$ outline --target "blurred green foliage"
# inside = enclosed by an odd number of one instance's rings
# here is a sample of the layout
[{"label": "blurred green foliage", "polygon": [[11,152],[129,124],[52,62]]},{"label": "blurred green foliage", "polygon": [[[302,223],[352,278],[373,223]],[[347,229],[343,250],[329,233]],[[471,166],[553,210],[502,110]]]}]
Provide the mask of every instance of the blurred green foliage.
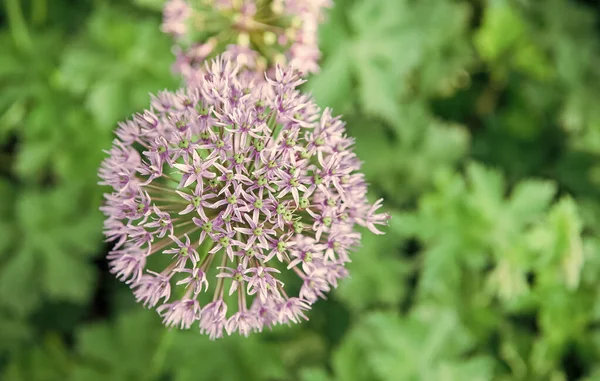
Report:
[{"label": "blurred green foliage", "polygon": [[155,313],[135,304],[129,291],[107,274],[102,237],[101,194],[96,173],[116,123],[148,105],[148,92],[176,88],[180,81],[171,74],[170,40],[159,31],[162,0],[105,1],[97,0],[4,0],[0,24],[0,381],[82,380],[143,380],[460,381],[535,381],[600,380],[600,109],[596,104],[600,91],[600,8],[593,2],[558,0],[423,0],[337,0],[321,30],[322,70],[305,84],[321,104],[344,114],[375,198],[382,196],[393,218],[385,236],[366,235],[350,266],[351,278],[343,281],[328,301],[317,302],[308,323],[245,338],[233,337],[214,342],[194,332],[165,331]]}]

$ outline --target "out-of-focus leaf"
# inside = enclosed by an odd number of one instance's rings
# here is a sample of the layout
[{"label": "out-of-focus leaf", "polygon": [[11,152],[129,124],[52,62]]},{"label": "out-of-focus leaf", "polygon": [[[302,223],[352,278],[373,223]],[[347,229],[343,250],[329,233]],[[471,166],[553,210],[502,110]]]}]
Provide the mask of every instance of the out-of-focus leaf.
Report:
[{"label": "out-of-focus leaf", "polygon": [[35,270],[37,265],[35,253],[31,247],[26,246],[19,250],[13,250],[7,257],[0,270],[0,304],[17,314],[22,315],[32,310],[39,301],[39,281]]},{"label": "out-of-focus leaf", "polygon": [[515,67],[541,79],[546,78],[552,73],[548,60],[537,44],[532,41],[525,22],[520,12],[507,1],[496,1],[486,8],[483,24],[475,35],[474,41],[480,55],[486,60],[490,61],[511,62]]},{"label": "out-of-focus leaf", "polygon": [[165,3],[165,0],[133,0],[134,4],[142,8],[144,8],[159,12],[161,12]]},{"label": "out-of-focus leaf", "polygon": [[576,289],[579,285],[581,270],[584,264],[582,232],[582,224],[575,204],[571,198],[564,198],[552,208],[548,217],[548,240],[543,248],[544,253],[541,259],[541,264],[548,266],[555,266],[559,272],[558,274],[549,272],[545,274],[548,278],[541,278],[539,282],[555,285],[557,281],[563,282],[568,289]]},{"label": "out-of-focus leaf", "polygon": [[171,73],[170,66],[173,57],[169,52],[169,38],[160,31],[158,19],[149,17],[136,19],[130,13],[106,6],[98,9],[87,22],[87,34],[82,35],[65,51],[59,73],[61,81],[67,89],[76,94],[84,94],[85,104],[99,125],[108,129],[113,129],[117,121],[125,118],[135,111],[148,106],[148,92],[154,92],[168,87],[173,89],[177,82]]},{"label": "out-of-focus leaf", "polygon": [[19,316],[12,316],[0,311],[0,357],[8,353],[16,353],[23,342],[31,342],[34,336],[32,331],[32,327]]},{"label": "out-of-focus leaf", "polygon": [[[325,75],[312,77],[309,88],[315,89],[316,96],[322,103],[329,99],[335,106],[340,103],[338,99],[343,99],[354,78],[357,84],[357,96],[360,105],[368,115],[383,119],[394,125],[402,123],[400,96],[412,98],[419,93],[453,93],[458,82],[455,78],[466,75],[465,68],[471,60],[469,48],[464,39],[469,11],[467,7],[449,1],[425,2],[416,3],[407,1],[380,0],[365,2],[356,2],[349,5],[338,3],[330,13],[331,19],[321,36],[328,51],[323,64]],[[331,88],[326,85],[326,81],[337,84]],[[345,13],[347,19],[345,23],[339,21]]]},{"label": "out-of-focus leaf", "polygon": [[47,142],[39,140],[41,141],[31,141],[24,145],[18,154],[16,159],[17,161],[16,170],[18,174],[24,178],[33,178],[50,162],[53,155],[53,147]]},{"label": "out-of-focus leaf", "polygon": [[14,221],[23,235],[30,238],[20,240],[18,245],[14,245],[6,257],[6,262],[0,266],[0,303],[22,313],[31,309],[41,295],[81,303],[85,302],[90,293],[94,283],[95,273],[91,268],[88,256],[93,255],[100,242],[100,216],[99,212],[89,213],[82,213],[90,201],[77,189],[62,187],[48,192],[29,191],[22,193],[16,203],[16,217]]},{"label": "out-of-focus leaf", "polygon": [[89,109],[91,113],[95,118],[98,124],[103,125],[114,125],[122,115],[122,108],[127,90],[120,82],[114,81],[104,81],[93,86],[89,93],[86,105]]},{"label": "out-of-focus leaf", "polygon": [[402,117],[395,128],[396,137],[378,122],[360,118],[354,119],[348,118],[348,128],[356,139],[356,152],[364,162],[363,168],[369,180],[381,187],[389,194],[393,195],[399,203],[414,197],[419,192],[431,185],[436,172],[449,169],[464,155],[468,147],[469,136],[462,126],[446,124],[438,120],[433,119],[423,107],[413,106],[407,106],[402,109]]},{"label": "out-of-focus leaf", "polygon": [[138,380],[149,380],[156,379],[157,374],[152,375],[154,357],[163,336],[168,335],[167,328],[161,325],[159,317],[154,312],[141,309],[134,312],[121,314],[112,325],[106,322],[91,324],[80,328],[77,333],[76,350],[82,361],[75,366],[71,377],[72,381],[85,380],[104,380],[108,379],[117,381]]},{"label": "out-of-focus leaf", "polygon": [[[176,335],[172,348],[167,358],[167,362],[174,375],[174,381],[222,381],[242,379],[264,380],[277,379],[286,379],[287,371],[283,365],[278,344],[263,341],[260,335],[253,335],[247,338],[239,336],[229,337],[213,342],[205,336],[189,332],[181,332]],[[202,361],[197,360],[202,357]]]},{"label": "out-of-focus leaf", "polygon": [[13,362],[9,363],[1,378],[2,380],[11,381],[55,381],[68,379],[72,364],[72,360],[65,345],[57,335],[47,335],[43,341],[20,356],[15,358]]},{"label": "out-of-focus leaf", "polygon": [[361,248],[352,255],[352,262],[346,265],[351,274],[349,279],[342,281],[335,295],[351,308],[358,310],[367,308],[374,305],[380,306],[385,305],[393,306],[399,303],[405,292],[405,278],[411,268],[397,257],[393,240],[382,240],[380,236],[376,236],[369,234],[364,234]]},{"label": "out-of-focus leaf", "polygon": [[428,380],[437,379],[442,375],[450,380],[460,380],[464,377],[475,377],[474,380],[491,380],[493,362],[489,358],[481,357],[465,360],[461,357],[474,343],[466,328],[461,326],[456,317],[451,311],[440,311],[426,307],[416,312],[414,316],[404,319],[394,315],[381,313],[369,315],[357,325],[335,353],[333,359],[333,366],[336,380],[345,381],[369,379],[374,380],[389,381],[401,379],[406,380]]},{"label": "out-of-focus leaf", "polygon": [[302,380],[300,381],[333,381],[323,369],[313,368],[307,368],[302,370],[300,379]]},{"label": "out-of-focus leaf", "polygon": [[520,218],[526,219],[530,217],[534,218],[539,216],[549,205],[556,192],[556,186],[552,183],[547,181],[531,180],[525,180],[517,184],[513,190],[510,197],[510,211]]},{"label": "out-of-focus leaf", "polygon": [[322,65],[319,75],[312,77],[308,84],[308,90],[312,92],[318,104],[324,107],[331,107],[335,114],[344,113],[350,100],[347,96],[351,91],[351,70],[348,54],[348,50],[343,48],[335,51],[331,57]]},{"label": "out-of-focus leaf", "polygon": [[518,43],[525,33],[525,27],[524,22],[515,9],[511,7],[507,1],[496,1],[487,6],[483,21],[483,25],[475,35],[475,44],[481,56],[489,60],[494,60],[509,52],[511,48]]}]

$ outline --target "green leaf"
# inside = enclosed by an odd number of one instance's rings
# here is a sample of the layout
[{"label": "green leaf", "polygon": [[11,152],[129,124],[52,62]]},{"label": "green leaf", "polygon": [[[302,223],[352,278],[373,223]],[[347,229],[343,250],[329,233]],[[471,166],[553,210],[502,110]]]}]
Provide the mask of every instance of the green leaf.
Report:
[{"label": "green leaf", "polygon": [[158,12],[162,12],[165,2],[165,0],[133,0],[134,4],[135,4],[141,8],[143,8]]},{"label": "green leaf", "polygon": [[40,140],[38,141],[27,141],[26,144],[22,145],[17,155],[16,172],[23,178],[34,178],[41,173],[52,159],[54,147],[46,141]]},{"label": "green leaf", "polygon": [[44,250],[39,253],[42,255],[40,266],[44,266],[44,275],[42,285],[46,295],[54,299],[64,299],[80,303],[84,303],[93,290],[93,287],[95,283],[96,273],[94,269],[80,258],[70,255],[64,253],[65,248],[58,246],[50,238],[44,242]]},{"label": "green leaf", "polygon": [[362,245],[360,250],[352,254],[352,262],[346,266],[350,274],[350,278],[341,282],[335,294],[341,300],[351,308],[357,310],[365,309],[373,305],[386,305],[393,306],[398,304],[405,293],[405,284],[409,269],[408,265],[395,256],[395,242],[391,240],[381,239],[382,237],[369,234],[363,234]]},{"label": "green leaf", "polygon": [[17,315],[13,316],[0,312],[0,332],[0,355],[4,356],[8,353],[9,354],[17,352],[22,343],[27,342],[31,342],[34,338],[34,333],[30,324]]},{"label": "green leaf", "polygon": [[512,191],[509,203],[510,213],[519,219],[533,221],[541,215],[549,206],[556,192],[556,187],[554,183],[548,181],[532,180],[526,180],[518,183]]},{"label": "green leaf", "polygon": [[[263,341],[260,335],[252,335],[247,338],[238,336],[232,337],[226,337],[213,342],[205,336],[192,332],[181,332],[176,335],[173,345],[166,362],[173,372],[175,381],[222,381],[244,379],[256,380],[285,379],[287,372],[282,363],[278,344]],[[232,358],[236,363],[232,367]],[[202,361],[198,361],[199,355]]]},{"label": "green leaf", "polygon": [[452,80],[458,75],[464,75],[464,68],[471,59],[468,46],[462,42],[468,21],[467,17],[469,10],[464,6],[447,1],[428,2],[390,1],[383,0],[359,3],[349,15],[350,22],[357,34],[354,47],[355,65],[358,80],[359,95],[366,112],[383,118],[393,124],[398,124],[399,95],[409,99],[416,98],[419,93],[453,92]]},{"label": "green leaf", "polygon": [[470,163],[467,169],[467,174],[472,192],[472,203],[485,215],[494,215],[497,211],[499,205],[504,197],[505,189],[504,179],[500,172],[485,167],[477,163]]},{"label": "green leaf", "polygon": [[42,295],[52,299],[83,303],[87,300],[95,283],[95,272],[89,260],[101,243],[101,215],[97,211],[97,199],[88,210],[87,194],[77,187],[71,188],[62,186],[51,190],[41,191],[25,188],[15,201],[16,215],[12,222],[21,234],[21,239],[10,245],[4,262],[0,264],[0,303],[16,313],[22,314],[31,310]]},{"label": "green leaf", "polygon": [[110,63],[102,53],[97,51],[91,51],[84,46],[73,45],[63,57],[63,60],[60,68],[59,77],[62,85],[76,94],[83,94],[90,89],[93,84],[93,80],[104,73],[109,67]]},{"label": "green leaf", "polygon": [[332,381],[332,380],[327,373],[327,372],[322,369],[316,368],[306,368],[301,370],[300,376],[300,380],[303,381]]},{"label": "green leaf", "polygon": [[42,341],[28,351],[13,359],[6,368],[4,373],[1,378],[7,381],[55,381],[67,379],[71,370],[72,362],[65,344],[59,336],[50,334],[44,337]]},{"label": "green leaf", "polygon": [[134,312],[121,314],[113,324],[105,322],[87,325],[77,330],[76,350],[82,361],[77,364],[72,375],[72,380],[104,380],[125,381],[134,379],[139,380],[150,380],[149,376],[154,356],[162,337],[168,329],[160,324],[160,320],[155,312],[139,308]]},{"label": "green leaf", "polygon": [[69,47],[63,56],[60,69],[61,83],[72,93],[85,96],[85,104],[97,124],[106,130],[114,128],[116,123],[142,108],[148,107],[148,93],[167,88],[174,88],[177,82],[171,73],[170,67],[173,57],[170,51],[171,40],[159,30],[158,18],[135,16],[130,12],[122,10],[117,7],[101,6],[88,21],[86,33],[79,36]]},{"label": "green leaf", "polygon": [[112,81],[108,80],[95,84],[90,91],[87,100],[86,105],[98,124],[102,126],[114,126],[124,114],[123,106],[127,96],[127,90],[122,82],[118,81]]},{"label": "green leaf", "polygon": [[403,319],[390,313],[377,313],[368,315],[351,331],[333,357],[333,364],[336,380],[345,381],[370,379],[379,381],[396,380],[428,380],[437,379],[442,374],[458,380],[460,376],[476,375],[476,380],[491,380],[493,362],[488,358],[480,357],[465,361],[461,356],[473,346],[473,339],[452,312],[425,307],[417,311],[413,316]]},{"label": "green leaf", "polygon": [[474,41],[480,55],[485,59],[492,61],[497,59],[506,54],[518,44],[525,33],[525,24],[520,15],[510,4],[508,1],[501,0],[492,2],[486,9],[482,25],[474,37]]},{"label": "green leaf", "polygon": [[8,256],[0,269],[0,304],[12,311],[16,314],[23,315],[31,311],[39,301],[40,290],[39,289],[39,280],[36,274],[37,264],[35,253],[32,247],[27,245],[18,250],[12,251]]},{"label": "green leaf", "polygon": [[0,231],[5,233],[0,238],[0,260],[7,254],[9,253],[11,247],[16,240],[16,233],[13,221],[14,217],[14,202],[16,195],[16,189],[10,182],[0,179]]},{"label": "green leaf", "polygon": [[[307,85],[307,89],[313,94],[318,104],[324,107],[331,107],[336,115],[342,113],[346,110],[346,105],[349,101],[348,94],[352,91],[351,84],[351,69],[347,49],[342,48],[335,51],[331,57],[322,64],[319,75],[312,76]],[[337,84],[334,86],[330,85],[333,83]]]},{"label": "green leaf", "polygon": [[[552,239],[549,243],[549,247],[545,247],[543,261],[548,264],[549,262],[560,268],[561,276],[562,279],[568,289],[575,289],[579,286],[580,276],[584,263],[582,234],[582,223],[577,211],[577,207],[573,200],[567,197],[560,200],[551,210],[548,219]],[[548,281],[552,282],[549,278]]]},{"label": "green leaf", "polygon": [[401,108],[402,115],[394,129],[395,135],[379,122],[364,118],[347,118],[348,129],[356,139],[356,152],[364,163],[362,168],[370,182],[376,184],[401,203],[414,198],[430,186],[437,172],[451,168],[466,152],[470,138],[465,129],[460,126],[443,123],[432,118],[428,111],[420,105],[411,105]]}]

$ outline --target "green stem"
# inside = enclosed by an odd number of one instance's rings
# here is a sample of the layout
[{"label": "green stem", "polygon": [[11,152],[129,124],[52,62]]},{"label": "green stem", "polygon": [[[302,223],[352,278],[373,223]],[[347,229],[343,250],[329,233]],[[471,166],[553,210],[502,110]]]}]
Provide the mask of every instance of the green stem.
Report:
[{"label": "green stem", "polygon": [[18,48],[28,52],[32,50],[32,43],[23,15],[20,3],[20,0],[5,0],[5,5],[8,18],[8,22],[11,32],[11,34],[17,47]]},{"label": "green stem", "polygon": [[152,358],[150,371],[150,375],[149,380],[153,380],[160,375],[163,369],[167,354],[172,344],[176,329],[169,329],[165,327],[155,352]]},{"label": "green stem", "polygon": [[[170,329],[165,326],[159,342],[157,346],[151,362],[150,372],[148,380],[153,380],[160,376],[163,370],[167,355],[171,347],[177,330],[174,328]],[[202,255],[205,255],[210,249],[211,245],[201,245],[199,250],[203,252]],[[181,288],[177,294],[177,298],[182,297],[186,290],[185,288]],[[184,296],[185,298],[189,296]]]},{"label": "green stem", "polygon": [[31,18],[32,23],[37,26],[41,25],[45,22],[47,14],[47,0],[34,0],[32,5]]}]

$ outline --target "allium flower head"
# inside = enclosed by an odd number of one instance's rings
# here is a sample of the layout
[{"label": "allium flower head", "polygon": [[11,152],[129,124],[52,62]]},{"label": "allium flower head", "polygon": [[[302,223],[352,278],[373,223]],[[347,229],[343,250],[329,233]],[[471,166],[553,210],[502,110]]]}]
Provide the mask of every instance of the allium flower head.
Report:
[{"label": "allium flower head", "polygon": [[215,338],[238,331],[244,335],[283,323],[296,323],[306,318],[312,303],[321,298],[346,275],[345,264],[350,261],[350,251],[359,244],[360,236],[355,227],[362,224],[375,234],[382,234],[374,225],[387,223],[388,215],[375,213],[382,203],[369,204],[366,198],[367,184],[359,170],[360,162],[352,150],[353,140],[346,136],[343,122],[328,109],[321,111],[310,97],[296,89],[303,82],[291,72],[278,68],[274,77],[256,84],[239,75],[237,66],[220,57],[205,67],[206,74],[199,87],[189,87],[173,93],[165,91],[153,97],[149,109],[120,124],[114,143],[100,169],[101,184],[113,187],[102,209],[106,216],[105,235],[115,246],[108,256],[111,271],[121,280],[130,285],[138,302],[158,310],[166,325],[187,328],[198,322],[201,331]]},{"label": "allium flower head", "polygon": [[317,26],[323,19],[323,8],[331,6],[331,0],[169,0],[164,6],[162,30],[166,33],[171,34],[177,43],[175,50],[177,57],[175,70],[182,73],[188,82],[196,80],[204,61],[221,54],[256,72],[262,72],[279,64],[285,65],[289,64],[302,73],[318,72],[320,55],[317,39]]}]

